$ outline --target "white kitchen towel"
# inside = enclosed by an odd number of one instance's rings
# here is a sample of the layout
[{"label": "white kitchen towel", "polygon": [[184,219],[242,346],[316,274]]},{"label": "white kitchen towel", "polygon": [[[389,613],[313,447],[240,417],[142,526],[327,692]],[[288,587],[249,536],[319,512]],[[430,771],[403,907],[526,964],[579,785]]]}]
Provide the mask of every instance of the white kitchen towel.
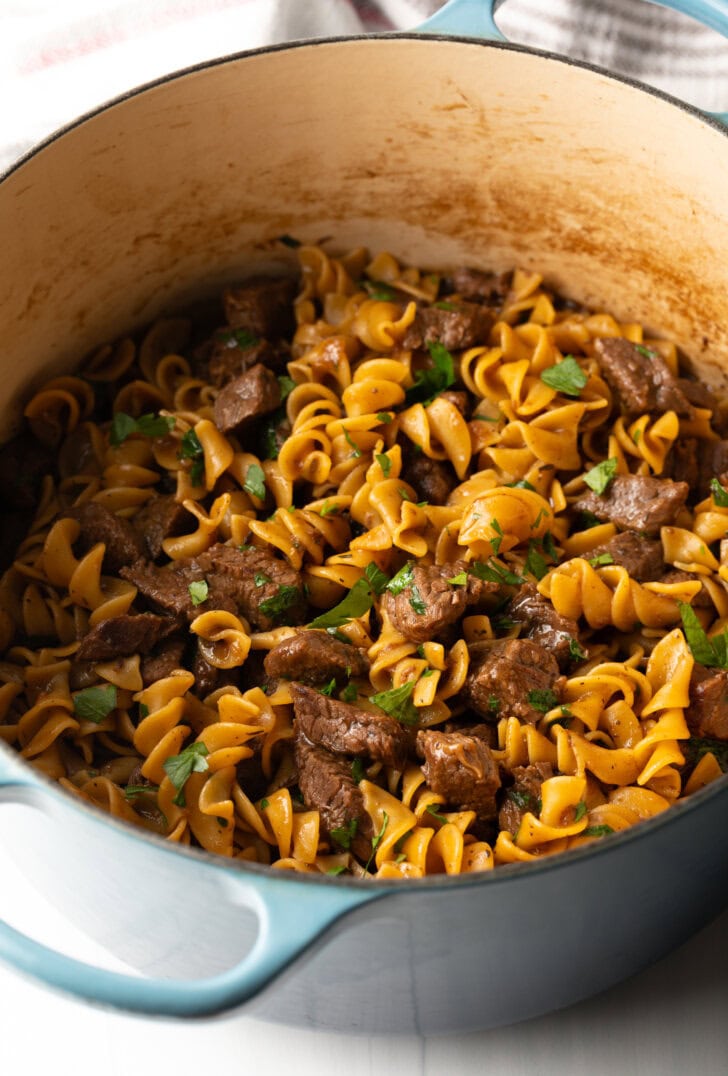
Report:
[{"label": "white kitchen towel", "polygon": [[[412,29],[441,6],[441,0],[61,0],[0,0],[0,170],[58,127],[120,93],[185,66],[249,48],[298,39]],[[728,42],[689,19],[641,0],[506,0],[498,6],[497,22],[509,40],[583,59],[651,84],[708,109],[728,109]]]}]

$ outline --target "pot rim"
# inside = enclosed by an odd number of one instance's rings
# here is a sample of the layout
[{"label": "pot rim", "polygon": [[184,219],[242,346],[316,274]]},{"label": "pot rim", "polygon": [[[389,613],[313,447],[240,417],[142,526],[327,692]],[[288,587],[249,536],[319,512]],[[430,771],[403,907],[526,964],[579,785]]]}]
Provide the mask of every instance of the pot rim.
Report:
[{"label": "pot rim", "polygon": [[33,157],[57,140],[97,116],[150,90],[204,70],[258,56],[306,48],[365,41],[369,42],[398,40],[447,44],[464,44],[533,55],[569,66],[587,70],[667,102],[703,122],[728,138],[728,126],[715,116],[658,88],[649,85],[627,75],[611,71],[607,68],[552,51],[508,42],[488,40],[475,36],[422,32],[409,30],[367,34],[343,35],[309,39],[299,39],[226,54],[180,68],[143,83],[108,99],[57,128],[23,153],[4,170],[0,172],[0,185]]},{"label": "pot rim", "polygon": [[[427,875],[423,878],[401,879],[368,879],[277,869],[273,866],[218,855],[202,848],[180,844],[144,828],[125,821],[66,791],[58,783],[33,766],[9,745],[0,739],[0,756],[4,752],[17,763],[31,771],[33,782],[8,782],[7,787],[18,790],[16,797],[9,796],[7,802],[25,804],[39,792],[51,795],[58,804],[80,811],[96,823],[105,826],[109,825],[123,836],[145,840],[155,847],[174,855],[181,854],[196,862],[203,861],[208,866],[226,871],[231,867],[242,874],[316,885],[333,885],[379,895],[458,887],[489,884],[565,868],[573,863],[605,855],[616,849],[643,839],[659,828],[668,825],[680,815],[700,810],[704,802],[723,796],[726,800],[726,816],[728,820],[728,772],[682,800],[677,801],[658,814],[586,845],[526,862],[518,862],[496,866],[486,871],[452,875]],[[0,783],[0,809],[3,803],[2,787]]]},{"label": "pot rim", "polygon": [[[114,828],[121,836],[145,840],[158,849],[225,871],[231,868],[242,875],[280,878],[287,883],[335,886],[382,895],[389,893],[410,893],[504,883],[517,878],[531,878],[534,874],[569,868],[571,864],[605,855],[626,845],[649,837],[651,833],[686,812],[699,810],[704,802],[728,794],[728,773],[657,815],[587,845],[532,861],[505,864],[488,871],[454,875],[432,875],[417,879],[370,880],[276,869],[267,865],[219,856],[204,849],[170,842],[165,838],[141,827],[136,827],[69,793],[0,739],[0,751],[32,773],[33,783],[9,782],[8,787],[18,789],[17,803],[28,802],[27,791],[48,793],[60,804],[79,810],[96,823]],[[150,90],[204,70],[258,56],[298,49],[366,41],[393,40],[472,45],[533,55],[598,74],[671,104],[728,138],[728,127],[715,117],[661,90],[594,64],[542,49],[470,36],[402,31],[296,40],[236,52],[213,58],[175,70],[115,96],[87,111],[52,132],[25,152],[0,173],[0,186],[41,151],[93,118]],[[0,807],[3,799],[0,784]]]}]

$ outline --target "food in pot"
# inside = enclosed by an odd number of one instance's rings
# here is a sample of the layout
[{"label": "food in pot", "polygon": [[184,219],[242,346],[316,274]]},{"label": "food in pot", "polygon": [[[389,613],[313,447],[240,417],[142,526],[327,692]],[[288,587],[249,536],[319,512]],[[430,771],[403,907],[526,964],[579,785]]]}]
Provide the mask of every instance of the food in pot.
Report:
[{"label": "food in pot", "polygon": [[392,879],[487,870],[584,846],[650,818],[720,776],[728,755],[728,563],[728,451],[724,413],[708,388],[691,377],[672,344],[602,311],[591,312],[553,293],[538,274],[518,270],[501,275],[463,267],[441,274],[401,265],[390,253],[331,256],[319,247],[298,246],[298,278],[242,278],[210,309],[158,321],[142,334],[101,347],[74,375],[47,380],[26,404],[24,432],[1,451],[6,569],[0,588],[0,736],[73,795],[170,840],[282,869]]}]

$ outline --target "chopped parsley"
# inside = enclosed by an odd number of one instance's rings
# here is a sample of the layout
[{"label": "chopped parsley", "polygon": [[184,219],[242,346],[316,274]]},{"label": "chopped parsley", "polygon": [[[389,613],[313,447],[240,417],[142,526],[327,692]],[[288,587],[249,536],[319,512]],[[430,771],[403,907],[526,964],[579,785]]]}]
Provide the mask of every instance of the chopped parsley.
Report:
[{"label": "chopped parsley", "polygon": [[356,835],[358,827],[358,819],[355,818],[350,820],[343,826],[333,829],[330,834],[333,840],[342,848],[346,850],[350,849],[352,841]]},{"label": "chopped parsley", "polygon": [[264,797],[260,802],[260,806],[261,810],[263,810],[269,807],[270,803],[268,799]]},{"label": "chopped parsley", "polygon": [[374,562],[370,562],[366,567],[364,573],[366,578],[369,582],[376,595],[381,595],[387,587],[389,582],[389,578]]},{"label": "chopped parsley", "polygon": [[417,586],[414,583],[411,587],[409,602],[413,610],[419,615],[423,615],[427,612],[427,607]]},{"label": "chopped parsley", "polygon": [[564,357],[562,361],[544,370],[540,376],[543,383],[553,389],[571,397],[579,397],[582,390],[588,382],[588,376],[572,355]]},{"label": "chopped parsley", "polygon": [[501,704],[499,698],[492,694],[488,697],[488,711],[491,713],[496,714],[499,712]]},{"label": "chopped parsley", "polygon": [[426,808],[426,811],[440,822],[445,824],[449,821],[446,816],[442,814],[437,811],[437,805],[433,804],[429,804]]},{"label": "chopped parsley", "polygon": [[248,468],[243,488],[248,493],[260,500],[264,500],[266,496],[265,474],[262,468],[257,464],[253,463]]},{"label": "chopped parsley", "polygon": [[502,528],[499,522],[495,517],[490,522],[491,529],[495,531],[497,537],[489,539],[494,556],[498,554],[504,535]]},{"label": "chopped parsley", "polygon": [[366,771],[363,761],[359,758],[355,758],[352,762],[351,766],[352,774],[352,778],[357,785],[360,781],[364,779]]},{"label": "chopped parsley", "polygon": [[392,289],[386,282],[378,281],[366,281],[362,282],[370,297],[378,301],[393,301],[396,297],[395,293]]},{"label": "chopped parsley", "polygon": [[386,590],[395,595],[399,594],[405,589],[413,584],[414,577],[413,574],[413,562],[410,561],[401,568],[392,578],[386,586]]},{"label": "chopped parsley", "polygon": [[319,514],[321,517],[325,517],[329,515],[337,515],[340,509],[340,506],[336,504],[330,504],[328,500],[325,500],[324,503],[319,510]]},{"label": "chopped parsley", "polygon": [[687,763],[696,764],[707,752],[712,754],[723,772],[728,772],[728,741],[692,736],[686,741],[681,741],[680,748],[685,755]]},{"label": "chopped parsley", "polygon": [[89,721],[98,724],[104,720],[117,706],[117,688],[110,684],[102,686],[90,687],[76,693],[73,697],[74,713],[79,719]]},{"label": "chopped parsley", "polygon": [[256,587],[261,587],[273,581],[268,576],[261,572],[256,572],[254,575],[254,580]]},{"label": "chopped parsley", "polygon": [[601,522],[595,514],[587,510],[582,510],[577,515],[574,528],[576,532],[587,530],[599,525]]},{"label": "chopped parsley", "polygon": [[577,822],[581,820],[587,812],[587,806],[585,801],[579,801],[576,806],[575,811],[574,821]]},{"label": "chopped parsley", "polygon": [[393,417],[390,413],[384,412],[379,412],[375,414],[377,419],[380,424],[389,424],[393,421]]},{"label": "chopped parsley", "polygon": [[188,585],[188,590],[193,606],[198,606],[207,600],[209,593],[209,585],[205,579],[192,582]]},{"label": "chopped parsley", "polygon": [[201,486],[204,475],[204,450],[194,429],[190,428],[181,439],[179,456],[180,460],[191,459],[190,480],[193,486]]},{"label": "chopped parsley", "polygon": [[542,690],[537,689],[528,692],[527,697],[528,703],[535,709],[542,713],[546,713],[558,705],[558,699],[553,690],[549,689]]},{"label": "chopped parsley", "polygon": [[163,437],[174,429],[176,422],[175,417],[156,415],[150,413],[143,415],[136,419],[123,412],[117,412],[112,419],[109,436],[110,444],[114,447],[118,447],[131,435],[137,433],[151,438]]},{"label": "chopped parsley", "polygon": [[716,477],[712,477],[710,484],[710,488],[714,502],[717,507],[728,507],[728,492],[721,484]]},{"label": "chopped parsley", "polygon": [[218,339],[229,348],[236,347],[243,349],[251,347],[259,343],[259,338],[247,329],[243,328],[225,330],[217,334]]},{"label": "chopped parsley", "polygon": [[344,430],[344,435],[345,439],[352,449],[351,457],[357,459],[361,457],[362,453],[360,448],[352,438],[348,431],[349,430]]},{"label": "chopped parsley", "polygon": [[124,795],[127,800],[133,800],[141,795],[155,793],[159,790],[157,785],[148,784],[150,785],[127,785],[124,789]]},{"label": "chopped parsley", "polygon": [[330,868],[326,869],[326,874],[332,876],[338,876],[348,870],[348,866],[341,864]]},{"label": "chopped parsley", "polygon": [[506,484],[510,488],[520,488],[528,490],[534,492],[538,492],[536,488],[526,479],[522,479],[515,482]]},{"label": "chopped parsley", "polygon": [[347,624],[352,620],[362,616],[373,606],[374,594],[368,578],[363,577],[356,582],[344,599],[330,610],[318,616],[308,626],[312,628],[327,629],[338,628]]},{"label": "chopped parsley", "polygon": [[358,690],[355,684],[349,683],[342,691],[340,697],[344,702],[351,703],[355,702],[358,697]]},{"label": "chopped parsley", "polygon": [[389,817],[386,811],[383,811],[383,819],[381,827],[377,834],[372,839],[372,848],[371,853],[365,867],[365,871],[368,871],[377,849],[383,837],[389,822]]},{"label": "chopped parsley", "polygon": [[508,799],[515,803],[518,808],[523,811],[533,811],[535,804],[535,800],[532,794],[525,790],[514,788],[510,788],[506,794]]},{"label": "chopped parsley", "polygon": [[415,687],[415,681],[411,680],[398,687],[370,696],[370,702],[403,724],[410,725],[416,724],[418,719],[417,711],[412,701],[411,697]]},{"label": "chopped parsley", "polygon": [[385,454],[376,454],[375,458],[379,465],[386,480],[388,478],[390,473],[392,462],[391,458]]},{"label": "chopped parsley", "polygon": [[646,347],[642,345],[634,345],[636,350],[645,357],[649,359],[654,359],[655,353]]},{"label": "chopped parsley", "polygon": [[434,308],[452,312],[456,311],[458,309],[457,305],[450,302],[444,301],[439,301],[432,304]]},{"label": "chopped parsley", "polygon": [[296,386],[296,384],[293,379],[286,375],[280,375],[277,379],[279,385],[282,401],[286,399],[287,397]]},{"label": "chopped parsley", "polygon": [[615,832],[613,828],[607,824],[601,824],[585,828],[578,836],[597,837],[603,837]]},{"label": "chopped parsley", "polygon": [[615,476],[618,464],[618,460],[613,456],[608,459],[602,461],[587,472],[584,476],[584,481],[593,491],[599,495],[603,494]]},{"label": "chopped parsley", "polygon": [[318,689],[320,694],[330,697],[333,696],[334,692],[336,689],[336,679],[332,678],[325,687]]},{"label": "chopped parsley", "polygon": [[453,357],[440,341],[427,344],[433,366],[427,369],[416,371],[414,385],[406,391],[406,404],[422,403],[426,405],[440,393],[455,383],[455,367]]},{"label": "chopped parsley", "polygon": [[685,636],[692,654],[696,661],[708,667],[728,669],[728,630],[709,638],[706,634],[694,610],[689,604],[678,601],[678,607],[682,621]]},{"label": "chopped parsley", "polygon": [[452,585],[461,586],[466,585],[468,577],[466,571],[462,571],[453,577],[448,579],[447,582]]},{"label": "chopped parsley", "polygon": [[571,660],[576,661],[581,661],[587,659],[587,654],[582,648],[577,640],[571,637],[569,641],[569,655]]},{"label": "chopped parsley", "polygon": [[288,585],[280,585],[277,593],[273,596],[260,602],[259,607],[260,612],[272,619],[279,617],[299,600],[300,593],[297,587]]},{"label": "chopped parsley", "polygon": [[187,746],[179,755],[168,757],[162,765],[178,793],[173,800],[176,805],[185,807],[184,787],[186,782],[193,772],[206,772],[209,767],[206,758],[208,750],[205,744],[200,741],[195,741]]},{"label": "chopped parsley", "polygon": [[497,564],[491,560],[486,563],[476,561],[471,564],[471,572],[482,580],[496,583],[500,585],[520,585],[525,581],[523,577],[511,571],[505,567]]},{"label": "chopped parsley", "polygon": [[149,716],[150,711],[148,706],[143,703],[139,703],[139,719],[142,720]]},{"label": "chopped parsley", "polygon": [[610,553],[605,552],[589,559],[588,563],[594,568],[601,566],[610,565],[614,563],[614,558]]},{"label": "chopped parsley", "polygon": [[533,540],[529,541],[527,558],[524,564],[524,570],[534,575],[536,579],[540,580],[547,574],[548,568],[547,564],[540,550],[539,544]]}]

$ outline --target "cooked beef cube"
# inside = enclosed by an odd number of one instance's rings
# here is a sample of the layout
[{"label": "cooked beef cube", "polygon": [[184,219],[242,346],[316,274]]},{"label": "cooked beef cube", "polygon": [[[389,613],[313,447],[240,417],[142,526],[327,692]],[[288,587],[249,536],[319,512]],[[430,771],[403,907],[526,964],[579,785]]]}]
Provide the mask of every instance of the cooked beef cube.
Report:
[{"label": "cooked beef cube", "polygon": [[258,363],[274,371],[282,371],[287,360],[290,356],[283,346],[275,346],[266,340],[258,340],[251,336],[249,343],[244,332],[224,328],[214,334],[207,366],[207,379],[219,389],[234,378],[241,375]]},{"label": "cooked beef cube", "polygon": [[630,577],[640,582],[654,581],[661,577],[665,568],[661,542],[646,538],[631,532],[625,532],[616,535],[608,541],[590,550],[583,555],[585,559],[591,560],[604,554],[609,554],[612,558],[613,563],[626,568]]},{"label": "cooked beef cube", "polygon": [[344,684],[349,678],[366,676],[369,668],[369,662],[364,653],[355,647],[336,639],[326,631],[308,630],[283,640],[269,651],[264,660],[265,673],[272,678],[284,678],[310,684],[328,683],[333,677],[338,684]]},{"label": "cooked beef cube", "polygon": [[193,606],[189,590],[190,582],[202,581],[205,577],[202,571],[193,572],[189,561],[176,562],[171,566],[160,567],[142,558],[121,569],[119,574],[137,587],[140,594],[156,608],[178,619],[190,619],[209,608],[223,608],[231,613],[235,611],[234,603],[227,601],[223,606],[217,603],[205,606],[205,610]]},{"label": "cooked beef cube", "polygon": [[465,724],[462,719],[468,715],[464,715],[459,715],[457,719],[446,722],[441,728],[443,732],[450,733],[456,732],[482,740],[491,748],[497,747],[498,739],[496,726],[479,723],[473,724]]},{"label": "cooked beef cube", "polygon": [[174,495],[163,495],[155,497],[146,503],[133,519],[133,526],[144,544],[148,556],[153,560],[157,560],[163,552],[162,543],[165,538],[178,536],[193,528],[194,519],[184,506],[176,501]]},{"label": "cooked beef cube", "polygon": [[718,404],[717,400],[711,389],[705,384],[692,378],[682,377],[678,377],[676,380],[678,386],[691,404],[695,407],[716,411]]},{"label": "cooked beef cube", "polygon": [[96,662],[92,661],[79,661],[75,656],[70,660],[69,679],[69,686],[71,691],[77,691],[93,685],[98,682],[98,674],[96,671]]},{"label": "cooked beef cube", "polygon": [[499,828],[506,831],[515,837],[520,827],[524,814],[528,812],[538,816],[540,812],[541,786],[543,781],[553,776],[552,766],[544,761],[526,766],[515,767],[511,772],[515,783],[506,790],[498,816]]},{"label": "cooked beef cube", "polygon": [[179,635],[164,640],[149,654],[143,657],[140,670],[145,688],[169,676],[176,669],[184,668],[183,656],[187,640]]},{"label": "cooked beef cube", "polygon": [[258,364],[230,382],[221,390],[215,401],[213,410],[215,424],[224,434],[240,432],[253,420],[276,410],[281,402],[280,386],[275,375],[263,365]]},{"label": "cooked beef cube", "polygon": [[510,283],[510,273],[497,274],[467,267],[458,267],[445,282],[448,291],[456,293],[464,299],[479,302],[484,302],[490,305],[501,306],[507,295]]},{"label": "cooked beef cube", "polygon": [[629,475],[617,475],[610,483],[604,494],[598,495],[590,490],[581,496],[573,505],[576,510],[592,512],[598,519],[612,521],[619,529],[640,531],[654,538],[662,526],[673,524],[685,503],[689,490],[687,483],[645,476]]},{"label": "cooked beef cube", "polygon": [[[437,565],[414,565],[412,569],[412,582],[396,595],[386,591],[382,600],[382,607],[387,613],[394,627],[412,641],[419,643],[435,640],[437,636],[461,617],[469,606],[480,603],[490,594],[498,590],[498,584],[481,580],[467,572],[467,564],[461,560],[451,564]],[[467,581],[464,585],[452,584],[447,581],[466,571]]]},{"label": "cooked beef cube", "polygon": [[236,329],[244,329],[256,336],[272,340],[292,336],[295,328],[293,301],[297,291],[296,281],[286,277],[253,277],[236,286],[226,288],[222,294],[226,318],[230,326]]},{"label": "cooked beef cube", "polygon": [[[335,850],[348,847],[347,831],[352,834],[349,845],[356,855],[366,860],[372,850],[371,841],[374,834],[370,817],[365,809],[363,795],[353,778],[351,760],[339,757],[324,748],[312,744],[302,735],[297,735],[295,742],[295,757],[298,774],[298,784],[306,807],[320,812],[322,830],[334,843]],[[331,834],[337,830],[338,841]]]},{"label": "cooked beef cube", "polygon": [[666,459],[663,475],[679,482],[686,482],[690,488],[689,500],[694,498],[700,482],[700,464],[699,447],[701,443],[695,438],[680,438],[674,442]]},{"label": "cooked beef cube", "polygon": [[434,306],[420,306],[412,323],[407,330],[402,341],[402,347],[408,349],[419,349],[436,342],[440,342],[449,350],[457,350],[488,342],[489,333],[495,319],[489,310],[477,304],[462,302],[453,305],[455,309],[445,309]]},{"label": "cooked beef cube", "polygon": [[99,542],[106,546],[103,561],[103,571],[113,575],[119,574],[120,569],[133,563],[144,555],[144,547],[140,537],[129,520],[115,514],[101,504],[93,501],[87,501],[82,504],[64,511],[63,516],[72,518],[78,521],[81,527],[80,533],[74,545],[84,554]]},{"label": "cooked beef cube", "polygon": [[446,390],[438,393],[438,397],[446,400],[454,406],[466,419],[469,417],[470,405],[467,392],[458,390]]},{"label": "cooked beef cube", "polygon": [[418,754],[425,759],[422,769],[428,788],[445,799],[447,804],[461,810],[474,810],[480,819],[493,819],[497,814],[496,793],[500,786],[498,767],[489,747],[482,738],[458,732],[448,733],[435,729],[418,731],[416,743]]},{"label": "cooked beef cube", "polygon": [[39,493],[42,478],[54,470],[54,454],[51,449],[41,444],[30,433],[22,433],[0,448],[0,502],[5,510],[12,508],[30,510],[35,508]]},{"label": "cooked beef cube", "polygon": [[461,693],[467,704],[487,721],[494,721],[501,717],[513,715],[532,724],[537,723],[543,715],[548,692],[553,693],[553,705],[557,705],[564,680],[559,674],[559,667],[553,655],[541,645],[528,639],[499,640],[496,644],[478,643],[470,645],[470,665],[465,684]]},{"label": "cooked beef cube", "polygon": [[76,659],[83,661],[105,661],[137,653],[144,654],[148,652],[163,638],[176,627],[176,622],[170,618],[165,618],[152,613],[124,614],[113,618],[101,621],[85,635],[76,653]]},{"label": "cooked beef cube", "polygon": [[557,612],[549,600],[540,594],[532,583],[524,583],[508,607],[508,616],[525,627],[524,636],[538,643],[553,654],[562,670],[566,669],[572,661],[573,642],[579,644],[579,630],[576,621]]},{"label": "cooked beef cube", "polygon": [[698,499],[706,497],[710,492],[710,485],[712,478],[725,476],[728,471],[728,441],[724,440],[713,441],[699,440],[698,445],[698,452],[699,470],[695,493]]},{"label": "cooked beef cube", "polygon": [[380,761],[399,770],[404,769],[410,737],[397,720],[383,713],[373,713],[325,695],[308,686],[293,681],[291,687],[295,716],[295,728],[311,742],[322,746],[338,754],[353,755],[365,754],[376,761]]},{"label": "cooked beef cube", "polygon": [[432,459],[422,453],[407,452],[405,456],[405,462],[401,477],[415,489],[418,500],[423,500],[433,505],[444,505],[453,489],[457,486],[458,480],[449,462]]},{"label": "cooked beef cube", "polygon": [[596,355],[605,378],[610,387],[615,393],[622,411],[630,417],[649,412],[675,411],[680,417],[690,417],[694,413],[691,404],[665,362],[657,352],[651,351],[647,355],[636,345],[621,337],[605,337],[595,340]]},{"label": "cooked beef cube", "polygon": [[686,720],[693,735],[713,739],[728,740],[728,671],[721,669],[709,669],[697,662],[693,670],[690,686],[690,705],[685,712]]},{"label": "cooked beef cube", "polygon": [[[301,575],[266,549],[253,548],[240,550],[228,545],[216,544],[195,559],[194,566],[208,582],[218,601],[217,595],[231,602],[255,629],[266,631],[277,625],[299,625],[306,619],[307,605]],[[216,608],[212,601],[205,608]]]}]

